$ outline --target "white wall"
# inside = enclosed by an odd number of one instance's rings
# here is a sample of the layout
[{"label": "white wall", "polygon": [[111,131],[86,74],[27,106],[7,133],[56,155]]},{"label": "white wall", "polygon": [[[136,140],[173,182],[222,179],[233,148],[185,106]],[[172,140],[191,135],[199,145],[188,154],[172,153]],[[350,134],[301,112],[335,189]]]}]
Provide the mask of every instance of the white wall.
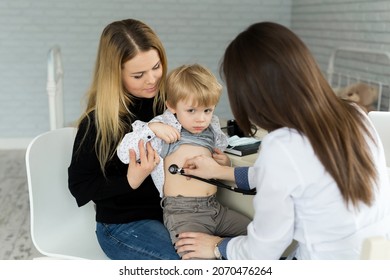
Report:
[{"label": "white wall", "polygon": [[380,89],[380,102],[376,105],[379,110],[390,111],[390,1],[378,0],[292,0],[292,6],[291,27],[305,42],[312,51],[324,73],[326,73],[331,53],[335,48],[344,47],[350,47],[372,51],[381,52],[381,54],[353,53],[349,52],[338,52],[335,61],[335,71],[349,75],[344,77],[334,76],[332,86],[341,87],[358,81],[349,77],[357,77],[361,81],[370,83]]},{"label": "white wall", "polygon": [[[62,48],[64,70],[65,120],[68,124],[77,118],[82,111],[84,94],[89,84],[100,34],[105,25],[114,20],[133,17],[144,21],[154,28],[161,38],[167,50],[170,69],[180,64],[196,62],[205,64],[219,77],[218,69],[219,61],[228,42],[248,25],[254,22],[268,20],[274,21],[290,26],[307,44],[325,72],[330,53],[334,47],[344,45],[385,50],[390,50],[390,1],[362,0],[202,0],[195,1],[185,0],[113,0],[109,1],[99,0],[1,0],[0,8],[0,148],[12,147],[14,143],[27,143],[29,139],[42,132],[49,130],[49,120],[46,90],[46,61],[49,48],[58,43]],[[217,114],[226,118],[231,116],[226,94],[217,108]]]},{"label": "white wall", "polygon": [[331,51],[335,48],[341,46],[347,46],[366,49],[372,49],[390,51],[390,0],[292,0],[291,28],[304,40],[315,56],[322,69],[326,70]]},{"label": "white wall", "polygon": [[[144,0],[140,1],[126,0],[69,0],[65,1],[53,0],[1,0],[0,6],[0,148],[6,148],[4,142],[31,138],[42,132],[49,130],[48,102],[46,92],[46,62],[48,51],[55,44],[61,45],[64,70],[65,123],[69,123],[77,119],[82,111],[84,94],[89,84],[101,30],[111,21],[127,18],[135,18],[145,21],[158,33],[167,50],[170,69],[180,64],[197,62],[206,65],[219,77],[218,69],[219,61],[228,42],[239,32],[251,23],[259,21],[270,20],[290,26],[291,0],[199,0],[195,1],[177,0]],[[231,116],[226,94],[217,109],[217,114],[223,117]]]}]

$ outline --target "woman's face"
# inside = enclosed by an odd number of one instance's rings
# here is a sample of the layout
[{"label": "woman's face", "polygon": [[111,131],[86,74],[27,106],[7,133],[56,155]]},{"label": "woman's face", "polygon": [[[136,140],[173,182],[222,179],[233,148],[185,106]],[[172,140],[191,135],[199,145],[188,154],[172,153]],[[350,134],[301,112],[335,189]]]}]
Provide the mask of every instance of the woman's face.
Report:
[{"label": "woman's face", "polygon": [[159,55],[157,51],[153,49],[153,50],[138,53],[134,58],[124,63],[122,71],[122,81],[124,86],[128,92],[137,97],[144,98],[153,98],[159,91],[159,87],[163,69],[161,63]]}]

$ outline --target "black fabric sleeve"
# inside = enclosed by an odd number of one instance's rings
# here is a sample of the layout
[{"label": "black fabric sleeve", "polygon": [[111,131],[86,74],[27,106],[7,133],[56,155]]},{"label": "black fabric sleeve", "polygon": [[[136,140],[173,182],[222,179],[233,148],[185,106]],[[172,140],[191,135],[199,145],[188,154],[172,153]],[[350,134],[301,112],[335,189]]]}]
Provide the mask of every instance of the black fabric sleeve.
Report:
[{"label": "black fabric sleeve", "polygon": [[113,158],[108,164],[106,168],[106,174],[104,175],[100,167],[95,148],[96,130],[94,125],[93,116],[90,119],[86,118],[82,121],[78,129],[74,144],[71,163],[68,169],[68,182],[69,190],[76,199],[78,206],[82,206],[91,201],[103,200],[112,197],[134,191],[129,185],[126,177],[128,164],[122,164],[115,154]]}]

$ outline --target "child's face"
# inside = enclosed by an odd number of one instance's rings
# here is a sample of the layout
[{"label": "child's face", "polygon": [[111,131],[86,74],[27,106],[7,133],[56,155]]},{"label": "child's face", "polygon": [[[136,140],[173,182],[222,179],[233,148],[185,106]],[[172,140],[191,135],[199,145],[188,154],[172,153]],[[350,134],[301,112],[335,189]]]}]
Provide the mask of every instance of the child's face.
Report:
[{"label": "child's face", "polygon": [[182,127],[194,134],[200,133],[207,128],[210,124],[213,114],[216,105],[210,106],[194,106],[192,100],[180,100],[177,104],[175,108],[171,107],[167,104],[168,109],[175,114]]}]

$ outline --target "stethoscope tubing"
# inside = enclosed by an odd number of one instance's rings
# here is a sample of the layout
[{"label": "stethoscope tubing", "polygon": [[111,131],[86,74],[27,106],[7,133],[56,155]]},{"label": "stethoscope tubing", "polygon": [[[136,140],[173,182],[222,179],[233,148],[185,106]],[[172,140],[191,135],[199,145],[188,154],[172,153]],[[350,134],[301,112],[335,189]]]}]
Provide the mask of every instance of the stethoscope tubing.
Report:
[{"label": "stethoscope tubing", "polygon": [[224,183],[215,179],[204,179],[204,178],[193,175],[189,175],[184,173],[182,169],[179,169],[177,165],[173,164],[169,167],[169,172],[172,174],[180,174],[180,175],[195,179],[214,185],[218,187],[227,189],[234,192],[240,193],[246,195],[254,195],[256,194],[256,190],[247,190],[238,188]]},{"label": "stethoscope tubing", "polygon": [[192,175],[180,174],[181,175],[199,180],[216,186],[222,188],[228,189],[228,190],[232,191],[246,195],[254,195],[256,194],[256,190],[248,190],[242,189],[232,186],[226,184],[222,182],[215,179],[206,179],[196,176]]}]

